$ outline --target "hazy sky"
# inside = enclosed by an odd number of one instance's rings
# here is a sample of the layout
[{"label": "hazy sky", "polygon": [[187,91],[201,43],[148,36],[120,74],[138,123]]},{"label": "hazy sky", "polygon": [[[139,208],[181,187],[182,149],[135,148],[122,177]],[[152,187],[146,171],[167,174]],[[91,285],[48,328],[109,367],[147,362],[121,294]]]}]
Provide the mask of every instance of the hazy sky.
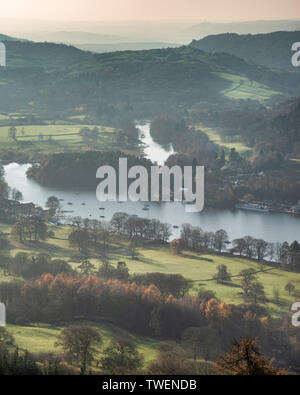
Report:
[{"label": "hazy sky", "polygon": [[166,19],[217,20],[242,20],[265,19],[300,19],[300,0],[14,0],[2,1],[0,7],[0,17],[12,17],[57,20],[125,20],[148,19]]}]

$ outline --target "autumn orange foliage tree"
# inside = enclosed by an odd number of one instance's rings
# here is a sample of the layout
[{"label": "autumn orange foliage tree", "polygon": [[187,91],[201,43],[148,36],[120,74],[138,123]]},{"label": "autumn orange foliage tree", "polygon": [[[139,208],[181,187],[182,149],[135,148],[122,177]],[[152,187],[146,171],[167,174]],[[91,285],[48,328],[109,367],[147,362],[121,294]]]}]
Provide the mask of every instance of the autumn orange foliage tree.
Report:
[{"label": "autumn orange foliage tree", "polygon": [[285,370],[279,369],[273,366],[272,361],[266,358],[259,350],[256,339],[252,339],[248,337],[241,339],[240,342],[233,338],[232,348],[221,358],[216,362],[216,366],[220,374],[239,375],[247,375],[251,376],[258,375],[285,375],[289,373]]},{"label": "autumn orange foliage tree", "polygon": [[180,239],[175,239],[170,242],[170,247],[174,254],[180,254],[185,247],[186,249],[186,243],[183,239],[179,238]]}]

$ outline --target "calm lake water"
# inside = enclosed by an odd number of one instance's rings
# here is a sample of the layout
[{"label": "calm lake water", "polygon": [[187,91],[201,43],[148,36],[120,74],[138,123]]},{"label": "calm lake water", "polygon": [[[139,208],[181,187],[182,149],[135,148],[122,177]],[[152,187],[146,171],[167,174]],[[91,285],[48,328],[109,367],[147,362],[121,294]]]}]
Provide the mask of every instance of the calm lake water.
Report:
[{"label": "calm lake water", "polygon": [[[25,202],[33,202],[44,207],[49,196],[57,196],[60,200],[64,210],[73,211],[65,215],[87,218],[101,219],[100,216],[105,216],[105,220],[109,221],[114,213],[121,211],[147,218],[155,218],[173,225],[179,226],[184,223],[188,223],[202,227],[205,231],[215,231],[222,228],[228,232],[230,240],[247,235],[263,239],[270,242],[291,242],[295,240],[300,240],[300,218],[293,217],[285,214],[248,212],[239,210],[233,211],[227,210],[205,209],[200,213],[186,213],[184,203],[149,203],[149,211],[143,211],[144,202],[125,202],[121,204],[117,202],[111,202],[101,203],[97,201],[95,192],[91,192],[65,191],[61,189],[45,187],[26,177],[26,172],[30,165],[26,164],[22,165],[14,163],[5,166],[6,180],[10,187],[21,191]],[[161,165],[173,151],[173,147],[163,147],[153,141],[149,132],[149,124],[138,126],[141,131],[143,141],[147,146],[145,153],[147,157]],[[179,235],[180,229],[173,229],[175,237]]]}]

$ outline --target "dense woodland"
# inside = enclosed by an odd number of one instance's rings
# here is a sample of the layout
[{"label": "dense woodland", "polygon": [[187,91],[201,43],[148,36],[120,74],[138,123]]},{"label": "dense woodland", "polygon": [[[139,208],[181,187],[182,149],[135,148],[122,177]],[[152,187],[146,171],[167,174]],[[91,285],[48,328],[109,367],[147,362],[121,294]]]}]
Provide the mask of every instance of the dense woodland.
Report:
[{"label": "dense woodland", "polygon": [[292,44],[299,41],[299,31],[293,31],[287,32],[281,31],[265,34],[252,34],[242,35],[230,33],[225,34],[213,35],[208,36],[200,40],[193,40],[190,46],[196,48],[209,52],[218,53],[229,53],[244,59],[250,63],[265,66],[274,69],[292,71],[297,72],[298,70],[293,67],[291,61],[292,52],[291,51]]},{"label": "dense woodland", "polygon": [[224,139],[229,138],[239,137],[248,145],[254,148],[258,155],[261,148],[266,161],[268,157],[276,163],[277,167],[280,167],[280,163],[285,159],[286,155],[298,157],[300,145],[300,120],[300,104],[299,99],[294,99],[280,104],[268,109],[261,107],[255,111],[249,108],[238,110],[206,111],[196,110],[193,114],[195,118],[219,128],[219,132]]},{"label": "dense woodland", "polygon": [[127,51],[97,55],[85,52],[69,46],[46,43],[16,42],[6,42],[8,57],[8,67],[0,70],[0,79],[5,82],[2,86],[3,93],[0,103],[3,109],[13,111],[22,108],[30,110],[33,106],[37,110],[49,113],[53,111],[62,112],[81,107],[88,108],[90,113],[100,116],[99,111],[104,105],[113,107],[116,112],[120,105],[129,105],[136,116],[156,113],[162,110],[166,111],[181,107],[187,109],[198,102],[223,104],[229,100],[221,93],[231,88],[231,82],[216,73],[230,73],[265,85],[280,95],[296,95],[299,84],[299,73],[273,72],[266,68],[250,65],[242,59],[229,54],[210,54],[191,47],[185,47],[143,51]]},{"label": "dense woodland", "polygon": [[92,189],[94,190],[99,181],[96,178],[96,173],[98,168],[105,165],[112,166],[118,174],[119,164],[119,158],[127,158],[128,162],[128,169],[136,165],[140,165],[148,169],[150,168],[152,164],[150,160],[130,155],[129,156],[117,151],[111,152],[101,152],[94,151],[90,152],[86,152],[66,154],[56,154],[46,160],[40,165],[33,165],[28,171],[28,176],[33,178],[42,184],[47,185],[68,187],[71,188],[79,188]]}]

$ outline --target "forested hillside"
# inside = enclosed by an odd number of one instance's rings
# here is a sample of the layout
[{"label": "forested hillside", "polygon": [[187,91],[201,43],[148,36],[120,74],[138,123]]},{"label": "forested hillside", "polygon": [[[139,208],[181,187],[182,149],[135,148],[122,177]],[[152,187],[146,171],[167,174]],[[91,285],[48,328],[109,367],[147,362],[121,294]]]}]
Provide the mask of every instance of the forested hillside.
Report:
[{"label": "forested hillside", "polygon": [[268,67],[272,69],[276,69],[294,71],[300,70],[292,66],[291,58],[293,53],[291,50],[293,43],[300,41],[300,31],[289,32],[285,31],[276,32],[265,34],[254,34],[240,35],[232,33],[214,35],[210,35],[200,40],[193,40],[190,46],[204,51],[216,53],[229,53],[244,59],[248,62]]},{"label": "forested hillside", "polygon": [[186,109],[196,103],[221,103],[238,99],[267,100],[279,98],[283,94],[287,96],[296,95],[299,89],[300,77],[286,73],[271,72],[265,68],[252,65],[237,57],[227,54],[209,54],[194,48],[186,47],[141,51],[127,51],[95,55],[70,46],[45,43],[37,43],[7,42],[7,68],[0,70],[1,92],[1,105],[3,109],[12,111],[17,108],[53,111],[54,110],[72,109],[83,106],[97,112],[104,103],[115,107],[124,103],[136,112],[142,111],[151,113],[174,108],[174,103]]},{"label": "forested hillside", "polygon": [[246,143],[250,146],[264,146],[264,155],[268,151],[285,155],[298,156],[300,148],[300,98],[275,105],[272,109],[261,108],[254,112],[250,109],[246,109],[233,111],[205,112],[199,113],[199,117],[207,122],[219,127],[219,131],[223,138],[238,136]]}]

